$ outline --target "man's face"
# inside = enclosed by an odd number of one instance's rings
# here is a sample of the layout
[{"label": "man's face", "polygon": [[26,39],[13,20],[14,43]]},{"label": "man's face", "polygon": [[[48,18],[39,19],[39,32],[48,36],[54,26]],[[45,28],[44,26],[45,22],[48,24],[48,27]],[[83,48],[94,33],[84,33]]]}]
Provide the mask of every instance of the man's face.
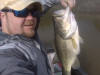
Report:
[{"label": "man's face", "polygon": [[30,37],[34,36],[35,32],[36,22],[37,24],[37,18],[32,16],[30,12],[27,17],[19,17],[13,16],[15,15],[11,12],[1,12],[3,13],[3,17],[1,14],[2,25],[2,29],[4,33],[5,32],[9,34],[21,34],[25,36]]}]

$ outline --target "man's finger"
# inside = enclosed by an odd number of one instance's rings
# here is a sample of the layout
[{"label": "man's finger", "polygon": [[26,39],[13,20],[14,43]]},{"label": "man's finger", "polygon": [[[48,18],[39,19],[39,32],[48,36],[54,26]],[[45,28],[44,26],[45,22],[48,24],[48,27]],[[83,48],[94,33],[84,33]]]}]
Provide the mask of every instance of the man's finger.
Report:
[{"label": "man's finger", "polygon": [[75,7],[76,1],[74,0],[67,0],[69,7],[71,8]]},{"label": "man's finger", "polygon": [[62,6],[67,7],[68,4],[70,8],[73,8],[75,6],[76,2],[75,0],[60,0],[60,1],[62,5]]},{"label": "man's finger", "polygon": [[63,7],[67,7],[67,2],[64,1],[66,0],[60,0],[61,4]]}]

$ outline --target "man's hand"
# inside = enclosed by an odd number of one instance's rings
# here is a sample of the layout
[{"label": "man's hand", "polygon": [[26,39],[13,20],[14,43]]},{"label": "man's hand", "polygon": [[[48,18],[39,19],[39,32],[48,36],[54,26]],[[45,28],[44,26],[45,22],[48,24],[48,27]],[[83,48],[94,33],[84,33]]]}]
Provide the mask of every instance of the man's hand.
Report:
[{"label": "man's hand", "polygon": [[62,6],[67,7],[67,5],[71,8],[73,8],[74,7],[76,2],[74,1],[76,0],[60,0]]}]

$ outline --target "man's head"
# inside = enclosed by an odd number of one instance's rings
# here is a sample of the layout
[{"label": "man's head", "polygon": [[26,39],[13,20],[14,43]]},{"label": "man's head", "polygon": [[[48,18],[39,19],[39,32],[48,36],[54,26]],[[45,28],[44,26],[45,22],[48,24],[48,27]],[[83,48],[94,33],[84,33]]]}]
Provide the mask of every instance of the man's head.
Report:
[{"label": "man's head", "polygon": [[1,13],[1,17],[0,15],[1,19],[2,27],[2,31],[8,34],[12,35],[17,34],[21,34],[28,37],[32,37],[34,36],[37,23],[38,19],[40,16],[39,16],[42,9],[42,7],[39,1],[40,0],[5,0],[7,1],[1,0],[0,3],[1,4],[3,5],[0,5]]}]

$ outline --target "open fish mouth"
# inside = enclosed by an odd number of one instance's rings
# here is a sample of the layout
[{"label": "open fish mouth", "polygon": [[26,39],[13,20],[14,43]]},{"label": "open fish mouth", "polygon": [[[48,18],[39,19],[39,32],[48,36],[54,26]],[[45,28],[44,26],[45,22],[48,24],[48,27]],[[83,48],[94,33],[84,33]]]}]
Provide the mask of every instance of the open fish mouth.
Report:
[{"label": "open fish mouth", "polygon": [[74,14],[71,12],[69,6],[68,8],[55,11],[53,16],[54,20],[54,22],[55,32],[57,32],[64,40],[66,37],[69,38],[74,34],[77,29],[77,23],[75,19]]}]

